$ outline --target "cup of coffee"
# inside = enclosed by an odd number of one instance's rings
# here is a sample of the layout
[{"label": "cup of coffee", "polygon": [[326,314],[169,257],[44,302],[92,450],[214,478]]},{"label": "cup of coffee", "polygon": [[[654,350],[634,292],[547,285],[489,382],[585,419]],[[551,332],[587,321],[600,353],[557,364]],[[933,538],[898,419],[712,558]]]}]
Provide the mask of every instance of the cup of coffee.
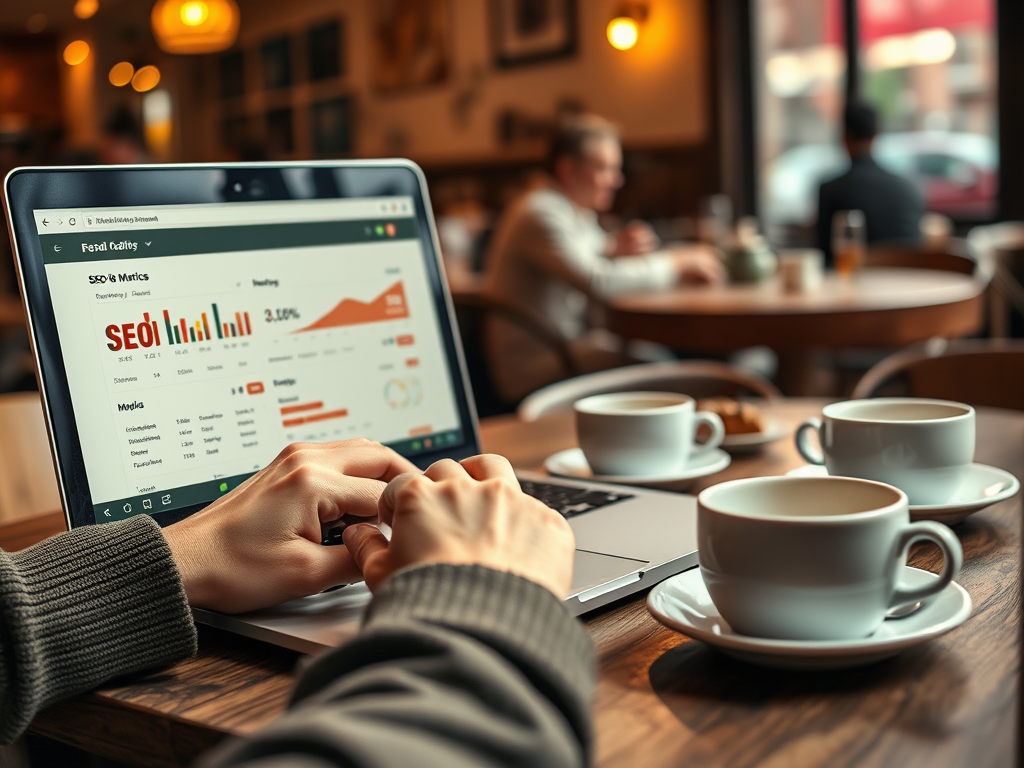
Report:
[{"label": "cup of coffee", "polygon": [[[702,577],[717,610],[736,632],[756,637],[816,641],[864,638],[875,632],[891,609],[920,601],[941,591],[957,576],[963,560],[959,539],[944,525],[930,521],[910,523],[907,496],[897,488],[873,481],[841,477],[768,477],[731,481],[708,488],[698,496],[698,554]],[[943,551],[944,563],[940,577],[922,587],[911,588],[899,582],[909,546],[918,541],[931,541]]]},{"label": "cup of coffee", "polygon": [[[891,484],[904,491],[913,505],[936,505],[954,501],[973,461],[975,445],[975,412],[971,406],[951,401],[908,398],[880,398],[831,403],[823,409],[824,422],[810,418],[797,429],[795,437],[798,450],[809,463],[826,465],[830,475],[864,478]],[[811,430],[819,432],[821,452],[807,439]]]},{"label": "cup of coffee", "polygon": [[787,249],[779,251],[779,269],[783,290],[787,292],[798,293],[807,293],[819,290],[823,282],[824,270],[824,257],[821,250],[810,248],[804,249]]},{"label": "cup of coffee", "polygon": [[[723,423],[717,414],[696,411],[694,398],[686,395],[664,392],[623,392],[590,396],[574,403],[578,442],[592,471],[599,475],[666,477],[681,473],[697,458],[719,446],[725,434]],[[702,444],[695,444],[695,434],[700,424],[707,424],[711,429],[711,436]]]}]

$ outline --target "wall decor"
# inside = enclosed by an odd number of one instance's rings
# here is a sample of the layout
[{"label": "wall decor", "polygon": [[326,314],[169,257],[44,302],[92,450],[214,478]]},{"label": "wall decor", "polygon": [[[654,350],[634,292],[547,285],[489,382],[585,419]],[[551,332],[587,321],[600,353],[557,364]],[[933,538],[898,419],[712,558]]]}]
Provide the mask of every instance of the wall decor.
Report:
[{"label": "wall decor", "polygon": [[260,45],[264,88],[268,90],[287,88],[292,85],[291,48],[289,39],[286,35],[266,40]]},{"label": "wall decor", "polygon": [[314,82],[339,77],[344,71],[343,41],[344,27],[342,20],[335,19],[310,27],[307,32],[308,75],[310,81]]},{"label": "wall decor", "polygon": [[490,0],[492,37],[495,63],[501,67],[517,66],[573,56],[576,52],[577,38],[576,0]]},{"label": "wall decor", "polygon": [[314,153],[320,155],[335,155],[352,153],[352,99],[348,95],[312,103],[310,110],[310,120]]},{"label": "wall decor", "polygon": [[449,69],[449,36],[448,3],[444,0],[376,0],[373,5],[374,86],[381,91],[394,91],[431,85],[446,81]]},{"label": "wall decor", "polygon": [[219,91],[222,99],[232,99],[243,95],[245,91],[244,64],[244,56],[240,49],[220,56],[218,61]]}]

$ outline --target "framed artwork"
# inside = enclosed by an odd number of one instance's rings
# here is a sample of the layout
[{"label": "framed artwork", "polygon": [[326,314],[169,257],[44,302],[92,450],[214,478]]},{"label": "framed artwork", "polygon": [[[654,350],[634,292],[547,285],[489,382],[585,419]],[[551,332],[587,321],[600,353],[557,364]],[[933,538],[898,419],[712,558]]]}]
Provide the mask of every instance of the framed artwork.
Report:
[{"label": "framed artwork", "polygon": [[244,77],[244,59],[242,50],[237,50],[222,55],[218,61],[219,90],[221,99],[231,99],[244,95],[245,88]]},{"label": "framed artwork", "polygon": [[560,58],[570,57],[576,53],[577,35],[576,0],[491,0],[490,5],[493,47],[496,66],[512,67]]},{"label": "framed artwork", "polygon": [[319,155],[330,155],[349,154],[352,150],[352,101],[350,96],[342,96],[313,103],[310,109],[310,121],[312,132],[313,152]]},{"label": "framed artwork", "polygon": [[376,0],[372,6],[372,20],[374,59],[374,86],[381,91],[396,91],[441,83],[446,80],[449,72],[449,25],[447,0]]},{"label": "framed artwork", "polygon": [[292,82],[291,59],[291,48],[289,39],[285,36],[265,40],[261,46],[261,53],[263,76],[263,82],[265,90],[273,90],[291,87]]},{"label": "framed artwork", "polygon": [[344,30],[342,21],[335,19],[309,28],[307,32],[307,44],[309,80],[314,82],[339,77],[343,72],[342,38]]},{"label": "framed artwork", "polygon": [[292,153],[294,149],[293,118],[293,112],[291,106],[271,110],[266,113],[266,148],[269,156],[273,157]]}]

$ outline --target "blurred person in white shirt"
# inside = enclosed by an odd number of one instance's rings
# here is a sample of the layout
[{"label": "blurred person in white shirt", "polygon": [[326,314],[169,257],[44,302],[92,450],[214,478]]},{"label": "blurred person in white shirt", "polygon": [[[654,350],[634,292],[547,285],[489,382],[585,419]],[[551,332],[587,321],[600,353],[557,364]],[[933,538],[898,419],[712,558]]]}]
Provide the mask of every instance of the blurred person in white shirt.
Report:
[{"label": "blurred person in white shirt", "polygon": [[[578,373],[590,372],[641,361],[622,339],[592,324],[595,309],[615,296],[628,292],[664,290],[682,282],[715,284],[725,279],[722,264],[707,246],[663,246],[652,228],[644,222],[630,221],[615,233],[608,233],[598,222],[598,213],[611,210],[616,192],[623,185],[622,152],[618,130],[612,123],[595,115],[578,115],[562,123],[552,141],[548,157],[551,186],[529,192],[511,205],[496,228],[487,260],[487,291],[517,305],[524,313],[543,318],[567,340]],[[486,336],[489,367],[498,395],[513,403],[541,387],[563,378],[565,373],[555,353],[525,329],[494,316],[487,321]]]}]

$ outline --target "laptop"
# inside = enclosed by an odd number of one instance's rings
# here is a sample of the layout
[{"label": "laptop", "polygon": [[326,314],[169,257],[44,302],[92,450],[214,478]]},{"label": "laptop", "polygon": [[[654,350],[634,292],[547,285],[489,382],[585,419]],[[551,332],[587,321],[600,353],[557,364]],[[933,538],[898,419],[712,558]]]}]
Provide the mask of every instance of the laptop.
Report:
[{"label": "laptop", "polygon": [[[329,441],[362,436],[381,441],[423,468],[444,457],[459,460],[481,452],[478,426],[423,173],[408,160],[279,164],[18,168],[5,178],[5,201],[67,527],[102,524],[148,513],[163,526],[181,520],[238,486],[294,441]],[[696,504],[692,496],[519,474],[524,489],[567,516],[576,536],[575,574],[568,605],[575,615],[595,609],[696,565]],[[350,585],[258,613],[232,616],[196,609],[197,620],[307,653],[333,647],[353,634],[369,597],[364,585]]]}]

